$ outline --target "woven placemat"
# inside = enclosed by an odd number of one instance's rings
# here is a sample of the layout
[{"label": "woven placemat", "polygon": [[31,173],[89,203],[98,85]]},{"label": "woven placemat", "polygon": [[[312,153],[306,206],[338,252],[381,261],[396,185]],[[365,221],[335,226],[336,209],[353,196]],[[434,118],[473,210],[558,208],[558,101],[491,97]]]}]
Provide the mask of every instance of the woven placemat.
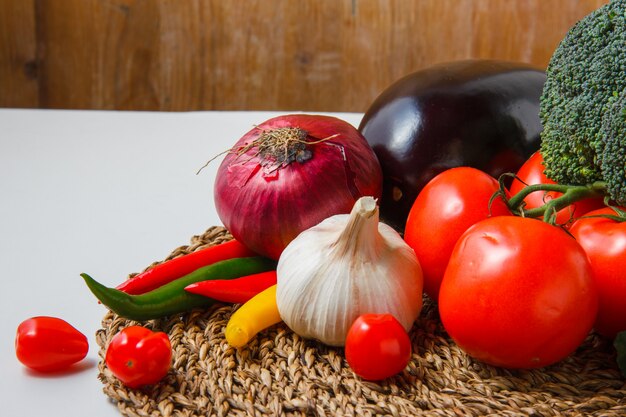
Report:
[{"label": "woven placemat", "polygon": [[[243,349],[233,349],[226,342],[222,333],[235,306],[219,304],[210,309],[143,323],[146,327],[168,332],[174,353],[172,370],[159,384],[139,390],[129,389],[119,382],[106,367],[103,360],[108,341],[122,328],[137,323],[109,313],[104,317],[97,339],[100,349],[99,377],[104,385],[104,392],[126,416],[340,416],[370,416],[374,415],[407,416],[431,415],[436,416],[522,416],[626,416],[626,382],[619,372],[610,342],[595,335],[590,335],[577,352],[556,365],[536,370],[513,371],[485,365],[468,357],[446,336],[438,317],[436,306],[425,296],[424,309],[411,332],[413,351],[411,362],[402,373],[381,383],[364,382],[351,371],[340,348],[332,348],[297,336],[282,323],[265,330]],[[202,235],[193,237],[190,245],[177,248],[168,259],[232,238],[224,228],[212,227]]]}]

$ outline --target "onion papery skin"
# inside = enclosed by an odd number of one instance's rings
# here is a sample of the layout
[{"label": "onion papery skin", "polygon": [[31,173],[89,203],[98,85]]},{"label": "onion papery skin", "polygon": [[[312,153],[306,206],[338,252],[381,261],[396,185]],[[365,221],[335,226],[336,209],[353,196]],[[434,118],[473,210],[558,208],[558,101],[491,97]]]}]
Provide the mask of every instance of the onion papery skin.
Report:
[{"label": "onion papery skin", "polygon": [[[368,195],[379,199],[382,189],[382,172],[377,157],[365,139],[354,126],[338,118],[323,115],[289,114],[270,119],[252,129],[237,141],[223,160],[217,172],[214,189],[215,206],[220,220],[235,238],[255,252],[273,259],[278,259],[285,247],[301,232],[336,214],[348,214],[358,198]],[[236,152],[260,137],[265,132],[287,127],[300,128],[308,133],[306,140],[311,143],[306,146],[311,152],[311,158],[303,162],[295,161],[276,169],[262,166],[263,160],[257,153],[258,148],[251,148],[240,154]]]}]

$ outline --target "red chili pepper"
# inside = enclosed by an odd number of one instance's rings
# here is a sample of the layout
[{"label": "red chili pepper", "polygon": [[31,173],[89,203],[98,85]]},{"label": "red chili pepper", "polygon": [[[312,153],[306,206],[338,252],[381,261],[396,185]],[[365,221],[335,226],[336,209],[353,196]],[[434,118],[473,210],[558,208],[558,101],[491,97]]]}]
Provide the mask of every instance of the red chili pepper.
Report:
[{"label": "red chili pepper", "polygon": [[116,289],[132,295],[142,294],[160,287],[172,281],[188,274],[200,268],[220,261],[237,258],[256,256],[256,254],[241,243],[235,240],[231,240],[224,243],[208,247],[182,256],[157,265],[150,269],[139,274],[117,286]]},{"label": "red chili pepper", "polygon": [[218,301],[233,303],[244,303],[259,293],[271,286],[276,284],[277,279],[276,270],[246,276],[230,280],[207,280],[191,284],[185,287],[186,291],[211,298]]}]

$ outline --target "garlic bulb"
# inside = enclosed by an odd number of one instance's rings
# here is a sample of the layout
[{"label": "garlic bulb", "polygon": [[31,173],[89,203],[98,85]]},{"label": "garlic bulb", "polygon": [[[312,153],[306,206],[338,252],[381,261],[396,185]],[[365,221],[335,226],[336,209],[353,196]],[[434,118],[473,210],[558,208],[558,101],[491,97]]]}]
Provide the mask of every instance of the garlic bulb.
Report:
[{"label": "garlic bulb", "polygon": [[296,333],[303,337],[316,339],[328,345],[343,346],[349,328],[359,315],[367,313],[391,313],[408,332],[421,310],[423,278],[421,268],[414,252],[394,229],[379,221],[378,210],[375,198],[362,196],[355,204],[350,214],[336,215],[301,233],[286,247],[280,257],[277,268],[277,292],[276,301],[281,318]]}]

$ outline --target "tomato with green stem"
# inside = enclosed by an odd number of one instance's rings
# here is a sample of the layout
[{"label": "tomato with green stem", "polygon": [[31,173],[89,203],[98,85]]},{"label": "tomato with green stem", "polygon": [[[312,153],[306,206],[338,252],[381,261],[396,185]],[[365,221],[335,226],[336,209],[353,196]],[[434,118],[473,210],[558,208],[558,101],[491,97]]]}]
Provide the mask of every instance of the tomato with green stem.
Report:
[{"label": "tomato with green stem", "polygon": [[[544,172],[543,157],[538,150],[521,166],[511,183],[510,188],[510,195],[515,195],[527,186],[531,185],[546,184],[557,184],[545,176]],[[597,209],[604,206],[602,197],[592,197],[577,201],[557,211],[554,218],[555,223],[567,227],[571,225],[571,221],[587,212]],[[539,190],[530,193],[523,198],[524,209],[534,209],[542,207],[548,202],[563,195],[561,192]]]},{"label": "tomato with green stem", "polygon": [[57,317],[37,316],[23,321],[18,327],[15,342],[16,355],[19,361],[27,367],[39,372],[55,372],[62,371],[85,358],[88,352],[89,344],[86,336],[66,321]]},{"label": "tomato with green stem", "polygon": [[350,328],[346,337],[345,350],[346,360],[354,372],[363,379],[375,381],[388,378],[402,371],[409,363],[411,356],[411,344],[409,336],[398,320],[392,314],[363,314],[357,318]]},{"label": "tomato with green stem", "polygon": [[157,383],[167,374],[171,366],[172,352],[168,335],[163,332],[156,332],[141,326],[131,326],[123,329],[113,337],[106,351],[105,362],[110,371],[129,388],[136,388]]},{"label": "tomato with green stem", "polygon": [[484,220],[469,228],[459,240],[453,251],[441,285],[438,307],[443,325],[450,337],[470,356],[489,364],[510,368],[536,368],[556,363],[569,355],[581,344],[592,328],[598,309],[598,294],[593,278],[592,268],[585,252],[578,242],[562,229],[536,219],[513,216],[501,216]]},{"label": "tomato with green stem", "polygon": [[594,280],[599,291],[599,309],[594,328],[598,333],[613,339],[620,332],[626,330],[626,219],[624,215],[626,208],[617,209],[607,207],[592,211],[575,221],[569,230],[588,255],[592,267]]},{"label": "tomato with green stem", "polygon": [[414,249],[423,271],[424,281],[424,292],[434,300],[438,299],[439,287],[451,253],[458,238],[472,225],[491,216],[509,215],[511,214],[504,200],[500,197],[492,198],[501,188],[497,180],[483,171],[468,167],[459,167],[447,170],[434,177],[419,193],[408,216],[404,237],[405,241]]}]

